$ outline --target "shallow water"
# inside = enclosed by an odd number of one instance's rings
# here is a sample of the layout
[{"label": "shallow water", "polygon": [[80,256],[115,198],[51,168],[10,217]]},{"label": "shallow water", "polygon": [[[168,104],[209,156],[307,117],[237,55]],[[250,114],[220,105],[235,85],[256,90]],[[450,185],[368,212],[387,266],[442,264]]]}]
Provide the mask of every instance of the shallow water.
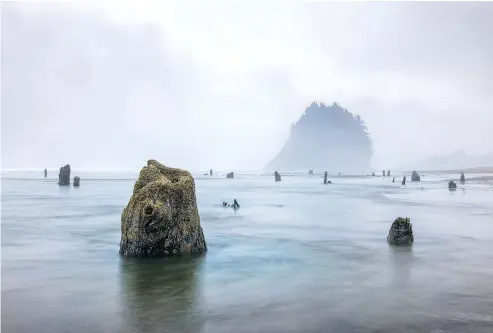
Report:
[{"label": "shallow water", "polygon": [[[281,183],[274,183],[273,176],[239,175],[235,179],[196,177],[197,197],[202,226],[210,250],[203,256],[166,259],[127,259],[119,257],[120,215],[130,196],[136,173],[81,173],[81,188],[59,187],[54,177],[40,178],[41,173],[11,173],[2,173],[2,332],[361,332],[493,332],[493,185],[485,182],[466,183],[453,192],[447,191],[447,182],[453,175],[423,175],[423,182],[400,186],[400,176],[393,185],[390,177],[330,177],[334,184],[322,185],[322,175],[285,175]],[[399,248],[389,247],[385,239],[392,221],[398,216],[409,216],[413,225],[416,243],[411,247]],[[221,206],[222,200],[231,202],[235,197],[242,207],[236,211]]]}]

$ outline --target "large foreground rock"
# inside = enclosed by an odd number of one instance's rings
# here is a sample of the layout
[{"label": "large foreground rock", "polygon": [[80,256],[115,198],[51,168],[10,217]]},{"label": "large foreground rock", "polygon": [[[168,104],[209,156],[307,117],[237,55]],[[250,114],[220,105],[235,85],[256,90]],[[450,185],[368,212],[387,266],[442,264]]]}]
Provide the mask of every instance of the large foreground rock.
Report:
[{"label": "large foreground rock", "polygon": [[387,238],[387,242],[392,245],[410,245],[413,243],[414,239],[412,228],[412,225],[409,218],[404,218],[398,217],[392,224]]},{"label": "large foreground rock", "polygon": [[60,168],[59,176],[59,180],[58,184],[61,185],[70,185],[70,165],[66,165]]},{"label": "large foreground rock", "polygon": [[149,160],[146,167],[141,170],[139,177],[134,186],[133,194],[121,217],[121,231],[120,254],[127,256],[167,256],[191,253],[201,253],[207,251],[207,246],[200,223],[196,200],[194,179],[188,171],[167,167],[154,160]]},{"label": "large foreground rock", "polygon": [[411,181],[415,182],[413,181],[420,181],[420,177],[418,173],[415,171],[412,172]]}]

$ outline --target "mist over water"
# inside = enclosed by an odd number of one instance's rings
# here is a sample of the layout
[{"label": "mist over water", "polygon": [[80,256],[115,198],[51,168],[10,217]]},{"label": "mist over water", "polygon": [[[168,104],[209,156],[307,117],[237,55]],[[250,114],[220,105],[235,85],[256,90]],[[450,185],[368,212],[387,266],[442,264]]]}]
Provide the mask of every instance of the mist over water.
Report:
[{"label": "mist over water", "polygon": [[[374,146],[370,157],[357,132],[333,118],[330,122],[319,121],[293,143],[298,157],[281,158],[279,164],[299,164],[304,169],[311,168],[350,167],[360,172],[368,168],[423,169],[489,166],[493,164],[490,125],[493,121],[491,46],[493,3],[419,3],[342,3],[277,2],[195,4],[193,11],[179,1],[161,2],[150,1],[140,7],[128,2],[103,2],[40,3],[3,2],[1,6],[2,42],[2,168],[57,168],[68,163],[79,169],[140,169],[143,160],[154,159],[186,169],[262,169],[281,152],[291,133],[290,128],[312,102],[337,103],[364,120]],[[453,154],[457,150],[465,153],[438,161],[425,159]]]},{"label": "mist over water", "polygon": [[[83,175],[80,188],[57,186],[54,172],[45,180],[33,173],[3,172],[2,177],[2,329],[6,332],[47,332],[60,331],[83,332],[133,332],[142,331],[171,332],[330,332],[492,332],[493,290],[490,285],[493,274],[493,190],[491,182],[471,181],[452,192],[446,189],[447,181],[455,175],[421,174],[423,182],[402,186],[390,177],[330,177],[334,184],[323,186],[323,175],[284,175],[281,182],[275,183],[272,175],[236,175],[234,179],[225,179],[222,174],[211,177],[195,174],[198,205],[202,225],[209,249],[205,256],[138,260],[119,257],[120,215],[131,194],[136,175],[89,173]],[[392,221],[398,216],[409,216],[413,224],[415,243],[412,247],[398,248],[388,246],[385,239]],[[222,201],[231,202],[235,197],[242,207],[237,211],[222,207]]]},{"label": "mist over water", "polygon": [[[199,333],[262,332],[439,333],[493,333],[493,154],[491,143],[493,68],[493,3],[259,2],[186,3],[178,1],[40,3],[1,2],[1,231],[2,333],[41,332],[182,332]],[[145,259],[125,258],[118,254],[121,231],[121,212],[127,204],[144,161],[151,159],[190,171],[195,178],[197,205],[209,252],[199,256]],[[416,242],[410,247],[389,247],[385,238],[396,217],[410,217]],[[59,167],[69,163],[82,186],[57,186]],[[457,181],[462,170],[467,181],[452,192],[447,189],[448,180]],[[236,198],[241,206],[237,211],[222,205]],[[410,182],[411,170],[419,170],[422,182]],[[279,171],[283,181],[274,182],[273,170]],[[322,184],[325,169],[332,184]],[[382,169],[390,169],[392,176],[382,178]],[[228,172],[234,172],[234,179],[225,179]],[[215,176],[204,176],[212,167]]]}]

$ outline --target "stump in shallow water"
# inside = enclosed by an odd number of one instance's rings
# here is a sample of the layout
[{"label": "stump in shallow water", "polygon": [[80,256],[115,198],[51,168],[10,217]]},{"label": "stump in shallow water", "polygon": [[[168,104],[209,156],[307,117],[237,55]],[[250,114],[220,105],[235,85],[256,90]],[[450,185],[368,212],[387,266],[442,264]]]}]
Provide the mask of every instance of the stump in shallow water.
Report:
[{"label": "stump in shallow water", "polygon": [[281,176],[276,170],[274,173],[275,178],[275,182],[277,182],[281,181]]},{"label": "stump in shallow water", "polygon": [[404,218],[398,217],[392,224],[387,237],[387,242],[392,245],[411,245],[414,240],[412,225],[409,218]]},{"label": "stump in shallow water", "polygon": [[328,173],[329,172],[325,171],[324,176],[324,184],[328,183],[327,182]]},{"label": "stump in shallow water", "polygon": [[460,181],[461,184],[464,184],[465,182],[465,177],[463,172],[461,172]]},{"label": "stump in shallow water", "polygon": [[66,186],[70,185],[70,165],[68,164],[63,167],[60,168],[59,176],[59,180],[58,184],[61,185]]},{"label": "stump in shallow water", "polygon": [[73,182],[73,186],[76,187],[80,186],[80,177],[76,176],[75,175]]},{"label": "stump in shallow water", "polygon": [[44,169],[44,176],[46,179],[47,175],[47,169]]},{"label": "stump in shallow water", "polygon": [[387,175],[389,178],[390,174],[390,170],[387,171]]},{"label": "stump in shallow water", "polygon": [[413,181],[420,181],[420,177],[418,173],[415,171],[412,172],[411,181],[415,182]]},{"label": "stump in shallow water", "polygon": [[121,219],[121,231],[120,254],[126,256],[166,256],[206,252],[207,248],[200,222],[196,200],[194,179],[188,171],[167,167],[154,160],[149,160],[147,164],[141,171],[138,179],[134,186],[133,194],[127,206],[123,211]]},{"label": "stump in shallow water", "polygon": [[234,172],[231,172],[227,174],[226,178],[234,178]]},{"label": "stump in shallow water", "polygon": [[308,174],[311,175],[313,175],[314,171],[313,173],[313,170],[309,170]]},{"label": "stump in shallow water", "polygon": [[406,185],[406,176],[404,176],[402,181],[402,185]]},{"label": "stump in shallow water", "polygon": [[451,180],[451,182],[450,180],[448,184],[448,188],[449,190],[453,190],[457,189],[457,187],[456,183]]}]

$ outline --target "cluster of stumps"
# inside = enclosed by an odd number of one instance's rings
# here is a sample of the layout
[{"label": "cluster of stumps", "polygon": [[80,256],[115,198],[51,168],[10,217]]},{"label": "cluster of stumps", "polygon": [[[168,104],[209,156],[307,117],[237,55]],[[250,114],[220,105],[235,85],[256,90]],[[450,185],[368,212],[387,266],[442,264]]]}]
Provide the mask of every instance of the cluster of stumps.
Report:
[{"label": "cluster of stumps", "polygon": [[[167,256],[200,253],[207,252],[207,246],[200,223],[196,200],[194,179],[188,171],[174,168],[167,167],[154,160],[149,160],[147,165],[141,171],[138,179],[134,186],[133,194],[127,206],[122,212],[121,223],[121,231],[120,254],[126,256]],[[392,224],[387,237],[387,242],[391,245],[412,245],[414,241],[412,226],[409,218],[398,217]],[[70,186],[70,164],[60,168],[58,185]],[[237,209],[241,206],[235,198],[232,205],[224,201],[222,206]],[[413,170],[412,181],[420,181],[419,175]],[[281,175],[276,171],[273,176],[276,182],[281,181]],[[73,186],[80,186],[80,178],[76,176],[73,181]],[[325,171],[324,178],[324,184],[332,184],[327,179],[328,175]],[[448,188],[453,189],[458,186],[451,180]],[[234,173],[230,171],[225,178],[234,178]],[[463,172],[460,179],[461,184],[466,181]],[[383,171],[383,175],[390,176],[390,171]],[[210,170],[208,174],[212,176],[214,171]],[[313,175],[313,170],[309,170],[309,175]],[[44,174],[47,178],[47,170],[45,169]],[[405,176],[402,183],[405,184]]]},{"label": "cluster of stumps", "polygon": [[[70,184],[70,174],[71,170],[69,164],[66,165],[60,168],[59,175],[58,185],[63,186],[69,186]],[[75,176],[73,180],[73,186],[75,187],[79,187],[80,185],[80,177],[76,176]],[[48,174],[47,169],[44,169],[44,177],[47,178]]]}]

